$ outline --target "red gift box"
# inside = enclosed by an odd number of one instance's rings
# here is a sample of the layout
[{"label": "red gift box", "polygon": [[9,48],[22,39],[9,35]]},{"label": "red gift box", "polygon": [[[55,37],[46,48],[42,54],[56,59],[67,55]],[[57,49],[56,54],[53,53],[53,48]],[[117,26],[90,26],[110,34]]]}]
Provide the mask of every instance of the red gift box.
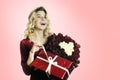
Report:
[{"label": "red gift box", "polygon": [[36,68],[42,71],[50,73],[50,75],[57,77],[59,79],[63,80],[66,74],[70,75],[69,74],[68,68],[69,70],[70,66],[71,68],[72,62],[59,56],[53,54],[49,52],[47,52],[48,58],[46,56],[43,50],[41,50],[39,56],[38,55],[36,59],[35,57],[35,59],[32,63],[31,65]]}]

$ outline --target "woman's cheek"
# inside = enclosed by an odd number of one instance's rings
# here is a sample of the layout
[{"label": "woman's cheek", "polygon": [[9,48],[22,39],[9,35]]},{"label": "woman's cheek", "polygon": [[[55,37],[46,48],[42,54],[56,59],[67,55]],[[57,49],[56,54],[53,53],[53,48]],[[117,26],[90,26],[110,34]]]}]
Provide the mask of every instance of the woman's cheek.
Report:
[{"label": "woman's cheek", "polygon": [[45,21],[47,25],[49,24],[49,20],[46,19]]},{"label": "woman's cheek", "polygon": [[37,25],[37,21],[36,18],[33,22],[34,25]]}]

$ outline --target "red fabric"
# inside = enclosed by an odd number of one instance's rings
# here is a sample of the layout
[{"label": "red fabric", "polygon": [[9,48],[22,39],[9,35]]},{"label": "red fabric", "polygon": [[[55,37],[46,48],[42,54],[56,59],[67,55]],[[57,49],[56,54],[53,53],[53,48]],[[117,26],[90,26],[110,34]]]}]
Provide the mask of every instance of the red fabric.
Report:
[{"label": "red fabric", "polygon": [[30,43],[28,39],[24,39],[20,42],[20,46],[21,58],[21,63],[23,70],[26,75],[30,75],[31,73],[31,69],[33,69],[26,64],[28,63],[26,63],[28,58],[30,49],[32,48],[33,44],[31,41]]},{"label": "red fabric", "polygon": [[[65,75],[68,73],[64,70],[53,65],[51,67],[51,75],[52,75],[58,78],[63,80]],[[48,63],[44,61],[37,58],[33,61],[32,66],[34,66],[36,68],[41,70],[45,72],[46,68],[48,67]],[[53,61],[56,62],[57,62],[57,64],[67,69],[69,69],[71,67],[72,63],[72,62],[59,56]],[[47,59],[43,50],[41,50],[39,56],[39,57],[43,58],[47,60]],[[47,55],[52,57],[52,60],[55,56],[55,55],[49,52],[47,52]]]},{"label": "red fabric", "polygon": [[[30,42],[29,39],[24,39],[20,42],[20,53],[21,53],[21,65],[24,72],[26,75],[31,75],[30,80],[52,80],[52,79],[48,78],[48,76],[46,75],[47,74],[41,71],[38,70],[34,70],[34,68],[27,65],[27,60],[29,55],[29,51],[30,51],[33,45],[33,42]],[[37,56],[39,51],[35,53],[35,56]],[[54,80],[54,79],[53,80]]]}]

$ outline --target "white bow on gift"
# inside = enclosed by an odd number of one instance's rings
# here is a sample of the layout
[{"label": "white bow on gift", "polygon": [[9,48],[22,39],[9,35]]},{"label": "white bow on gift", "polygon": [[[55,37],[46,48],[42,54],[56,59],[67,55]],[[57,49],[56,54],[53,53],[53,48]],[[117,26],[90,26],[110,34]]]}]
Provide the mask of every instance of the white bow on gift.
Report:
[{"label": "white bow on gift", "polygon": [[44,61],[48,63],[49,63],[47,68],[46,71],[50,76],[51,72],[50,74],[51,70],[50,72],[51,69],[52,64],[53,65],[61,69],[62,69],[67,72],[67,73],[69,77],[69,71],[65,68],[57,64],[58,63],[53,61],[59,56],[56,55],[52,60],[52,57],[47,55],[47,53],[44,47],[45,46],[42,46],[45,53],[45,55],[46,55],[48,60],[45,59],[41,57],[37,56],[38,59],[39,57],[39,59]]},{"label": "white bow on gift", "polygon": [[51,70],[50,72],[51,68],[52,64],[53,65],[57,67],[66,71],[69,77],[69,71],[65,68],[57,64],[58,63],[53,61],[59,56],[55,56],[52,60],[52,57],[48,57],[48,60],[45,59],[41,57],[37,56],[37,58],[46,62],[49,63],[48,68],[47,66],[46,72],[49,73],[50,76],[51,72],[50,74]]},{"label": "white bow on gift", "polygon": [[49,64],[46,70],[46,73],[47,71],[50,75],[51,70],[50,72],[51,68],[51,67],[53,64],[58,65],[56,64],[58,63],[53,61],[58,57],[56,55],[52,60],[52,57],[48,57],[48,60]]}]

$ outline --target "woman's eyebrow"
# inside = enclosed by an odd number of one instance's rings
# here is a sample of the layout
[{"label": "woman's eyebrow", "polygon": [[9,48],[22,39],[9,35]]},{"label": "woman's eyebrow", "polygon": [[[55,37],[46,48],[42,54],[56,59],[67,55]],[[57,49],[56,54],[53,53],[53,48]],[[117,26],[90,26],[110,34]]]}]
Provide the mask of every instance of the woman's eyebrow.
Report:
[{"label": "woman's eyebrow", "polygon": [[37,14],[38,17],[40,14]]},{"label": "woman's eyebrow", "polygon": [[[41,14],[37,13],[37,16],[43,16]],[[44,16],[45,18],[45,15]]]}]

